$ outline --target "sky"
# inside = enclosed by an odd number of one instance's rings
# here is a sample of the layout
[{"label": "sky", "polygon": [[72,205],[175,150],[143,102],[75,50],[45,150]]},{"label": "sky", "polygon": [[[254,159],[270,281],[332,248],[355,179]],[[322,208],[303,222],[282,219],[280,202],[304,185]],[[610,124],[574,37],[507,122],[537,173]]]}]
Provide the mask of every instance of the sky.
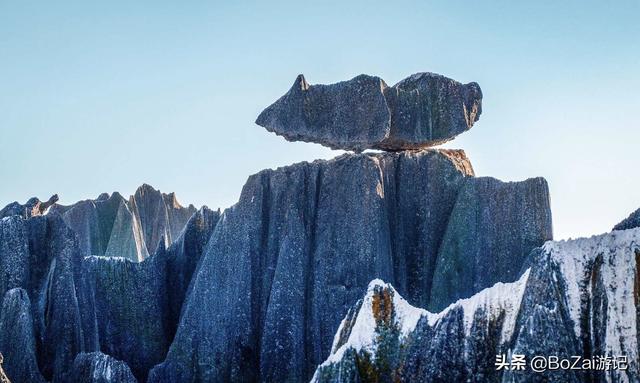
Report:
[{"label": "sky", "polygon": [[64,205],[116,190],[130,196],[141,183],[148,183],[165,192],[175,191],[181,203],[225,208],[235,203],[248,176],[263,169],[342,154],[312,143],[290,143],[254,124],[257,114],[287,91],[299,72],[312,84],[343,81],[362,73],[380,76],[390,85],[416,72],[431,71],[465,82],[478,81],[483,91],[483,114],[474,127],[445,146],[465,149],[478,176],[491,176],[510,182],[543,175],[550,184],[555,239],[602,234],[640,206],[640,122],[640,1],[542,1],[530,2],[496,1],[296,2],[165,2],[161,1],[45,2],[0,0],[0,205],[58,193]]}]

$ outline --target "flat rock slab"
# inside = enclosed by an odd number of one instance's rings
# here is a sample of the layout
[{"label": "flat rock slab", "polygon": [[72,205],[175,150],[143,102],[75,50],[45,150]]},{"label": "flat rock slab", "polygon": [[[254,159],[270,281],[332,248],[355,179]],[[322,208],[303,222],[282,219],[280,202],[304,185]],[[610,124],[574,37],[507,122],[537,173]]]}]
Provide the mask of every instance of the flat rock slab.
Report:
[{"label": "flat rock slab", "polygon": [[378,149],[392,151],[419,149],[438,145],[453,139],[459,134],[471,128],[481,114],[482,91],[477,83],[464,84],[437,74],[425,72],[415,74],[390,87],[378,76],[360,75],[350,80],[329,85],[309,85],[303,75],[299,75],[290,90],[278,100],[263,111],[256,120],[257,124],[291,141],[315,142],[331,148],[360,152],[366,149]]}]

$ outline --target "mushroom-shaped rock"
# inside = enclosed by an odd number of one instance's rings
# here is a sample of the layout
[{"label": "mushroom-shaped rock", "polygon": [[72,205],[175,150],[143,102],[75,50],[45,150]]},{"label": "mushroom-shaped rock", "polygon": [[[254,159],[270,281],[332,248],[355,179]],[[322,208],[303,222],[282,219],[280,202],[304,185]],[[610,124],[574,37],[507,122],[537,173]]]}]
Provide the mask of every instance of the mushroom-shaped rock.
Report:
[{"label": "mushroom-shaped rock", "polygon": [[446,142],[472,127],[481,113],[482,91],[477,83],[462,84],[436,73],[416,73],[390,88],[380,77],[360,75],[350,80],[329,85],[309,85],[303,75],[299,75],[289,91],[260,114],[256,121],[257,124],[291,141],[315,142],[331,148],[358,151],[369,149],[378,149],[391,151],[426,148]]}]

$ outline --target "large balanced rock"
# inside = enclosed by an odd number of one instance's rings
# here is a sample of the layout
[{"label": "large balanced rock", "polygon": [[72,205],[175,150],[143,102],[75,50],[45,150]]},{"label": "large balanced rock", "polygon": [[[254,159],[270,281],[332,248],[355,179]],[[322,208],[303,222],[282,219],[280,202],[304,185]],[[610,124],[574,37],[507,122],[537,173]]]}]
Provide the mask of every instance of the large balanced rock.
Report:
[{"label": "large balanced rock", "polygon": [[303,75],[299,75],[290,90],[282,97],[262,112],[256,120],[257,124],[291,141],[315,142],[336,149],[359,151],[367,149],[398,150],[425,148],[446,142],[472,127],[481,114],[482,93],[477,83],[462,84],[446,77],[432,73],[416,73],[390,88],[380,77],[360,75],[350,80],[329,85],[309,85]]}]

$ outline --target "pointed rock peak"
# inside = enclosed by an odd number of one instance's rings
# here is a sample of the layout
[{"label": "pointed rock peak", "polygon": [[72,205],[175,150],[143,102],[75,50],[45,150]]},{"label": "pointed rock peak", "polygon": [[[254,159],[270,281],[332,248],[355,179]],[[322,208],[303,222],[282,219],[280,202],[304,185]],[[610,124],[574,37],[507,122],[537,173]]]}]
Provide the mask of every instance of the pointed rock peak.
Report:
[{"label": "pointed rock peak", "polygon": [[294,83],[293,88],[296,88],[302,91],[306,91],[309,89],[309,85],[306,80],[303,74],[299,74],[296,79]]},{"label": "pointed rock peak", "polygon": [[406,337],[415,327],[422,316],[431,315],[425,310],[413,307],[400,296],[391,284],[386,283],[378,278],[369,283],[365,297],[353,308],[349,312],[340,325],[333,342],[331,355],[323,365],[339,361],[346,350],[352,349],[356,351],[365,350],[374,356],[377,343],[378,335],[389,330],[396,332],[402,337]]},{"label": "pointed rock peak", "polygon": [[110,197],[109,193],[104,192],[106,193],[101,193],[96,199],[96,201],[104,201],[109,199]]},{"label": "pointed rock peak", "polygon": [[136,189],[135,195],[144,195],[148,193],[159,194],[160,194],[160,191],[156,189],[152,186],[146,183],[144,183]]},{"label": "pointed rock peak", "polygon": [[632,213],[625,219],[616,225],[614,226],[613,230],[626,230],[638,227],[640,227],[640,208]]},{"label": "pointed rock peak", "polygon": [[[183,208],[183,207],[179,202],[175,194],[175,192],[172,192],[168,194],[163,194],[163,197],[167,206],[171,207],[175,209],[179,209]],[[191,204],[189,208],[193,207]]]}]

